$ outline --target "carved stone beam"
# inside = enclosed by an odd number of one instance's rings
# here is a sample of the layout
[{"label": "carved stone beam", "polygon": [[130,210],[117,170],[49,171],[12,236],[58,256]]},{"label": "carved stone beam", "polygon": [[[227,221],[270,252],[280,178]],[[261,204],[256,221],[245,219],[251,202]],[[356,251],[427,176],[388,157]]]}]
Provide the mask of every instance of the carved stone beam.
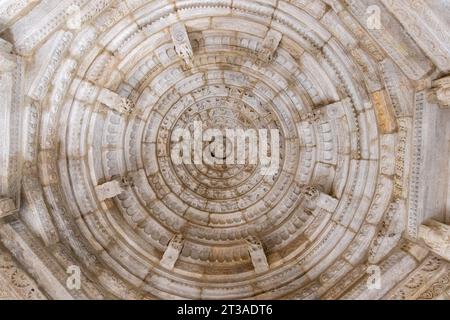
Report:
[{"label": "carved stone beam", "polygon": [[338,199],[332,197],[321,191],[320,187],[306,185],[302,187],[302,194],[305,199],[305,208],[309,210],[313,211],[317,209],[322,209],[331,213],[335,211],[337,207],[338,203]]},{"label": "carved stone beam", "polygon": [[111,109],[123,114],[130,113],[132,112],[134,108],[134,104],[131,100],[121,96],[114,92],[108,89],[104,88],[100,91],[100,93],[98,99],[99,101]]},{"label": "carved stone beam", "polygon": [[183,248],[184,242],[184,240],[181,234],[177,234],[172,238],[167,247],[161,260],[160,261],[160,265],[165,268],[172,270],[174,267],[180,255]]},{"label": "carved stone beam", "polygon": [[258,58],[264,62],[265,63],[269,63],[273,61],[275,56],[275,53],[280,43],[282,38],[282,34],[280,32],[270,29],[272,30],[269,30],[262,44],[262,48],[260,52],[258,54]]},{"label": "carved stone beam", "polygon": [[393,13],[409,34],[416,42],[440,70],[446,72],[450,71],[450,48],[447,44],[450,43],[450,37],[447,30],[447,26],[443,23],[424,0],[414,0],[413,3],[409,0],[381,0],[387,9]]},{"label": "carved stone beam", "polygon": [[104,200],[113,198],[121,194],[126,188],[128,186],[132,185],[132,181],[128,178],[119,178],[121,179],[116,179],[97,186],[95,188],[97,195],[100,201],[104,201]]},{"label": "carved stone beam", "polygon": [[187,31],[185,25],[180,22],[171,26],[170,31],[171,36],[175,47],[175,50],[179,57],[182,58],[189,67],[193,67],[193,58],[194,56],[193,51]]},{"label": "carved stone beam", "polygon": [[16,206],[14,200],[13,200],[9,198],[0,198],[0,219],[3,218],[4,218],[12,214],[16,211]]},{"label": "carved stone beam", "polygon": [[34,234],[23,224],[21,220],[17,219],[14,221],[0,225],[0,238],[3,244],[12,254],[28,274],[31,274],[39,286],[52,298],[58,300],[68,300],[79,299],[81,300],[89,298],[80,290],[69,290],[66,285],[67,279],[65,270],[55,257],[48,251],[46,246],[40,241],[36,241]]},{"label": "carved stone beam", "polygon": [[430,97],[433,102],[439,103],[440,107],[445,108],[450,108],[450,76],[448,76],[435,81],[433,81],[432,86],[433,88]]},{"label": "carved stone beam", "polygon": [[17,67],[16,59],[13,53],[13,45],[8,42],[0,38],[0,73],[4,73],[11,72]]},{"label": "carved stone beam", "polygon": [[419,240],[423,241],[428,249],[434,253],[440,256],[450,262],[450,226],[434,220],[429,220],[426,224],[422,224],[419,228],[418,236]]},{"label": "carved stone beam", "polygon": [[269,270],[269,266],[266,255],[264,251],[262,243],[257,239],[251,236],[246,239],[246,241],[248,248],[249,253],[256,273],[260,273],[265,272]]}]

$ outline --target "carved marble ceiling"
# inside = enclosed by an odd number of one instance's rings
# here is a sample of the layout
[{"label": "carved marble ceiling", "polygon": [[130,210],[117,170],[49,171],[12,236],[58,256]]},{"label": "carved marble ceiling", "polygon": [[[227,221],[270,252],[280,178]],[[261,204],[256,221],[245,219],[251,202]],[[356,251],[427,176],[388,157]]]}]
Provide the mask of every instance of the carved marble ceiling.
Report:
[{"label": "carved marble ceiling", "polygon": [[[45,0],[0,0],[0,133],[4,138],[0,143],[0,299],[409,299],[450,299],[450,156],[450,4],[445,0]],[[198,120],[205,128],[274,129],[280,131],[280,165],[275,175],[263,175],[260,166],[247,164],[220,166],[176,164],[170,159],[171,135],[177,128],[189,128]]]}]

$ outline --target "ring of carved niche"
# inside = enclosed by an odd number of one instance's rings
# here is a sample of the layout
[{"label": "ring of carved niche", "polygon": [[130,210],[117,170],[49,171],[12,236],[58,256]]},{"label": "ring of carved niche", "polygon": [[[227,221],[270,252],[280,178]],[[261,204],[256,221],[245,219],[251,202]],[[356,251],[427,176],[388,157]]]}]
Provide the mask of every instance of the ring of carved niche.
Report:
[{"label": "ring of carved niche", "polygon": [[[64,76],[70,81],[55,83],[54,91],[65,85],[68,93],[44,112],[41,139],[49,150],[55,147],[54,132],[64,138],[58,156],[49,162],[58,170],[58,180],[52,182],[50,192],[72,215],[61,219],[67,228],[76,228],[92,252],[101,252],[101,264],[144,292],[160,297],[213,298],[217,297],[244,298],[270,291],[273,297],[283,296],[302,288],[308,281],[308,273],[333,250],[333,254],[346,256],[346,261],[356,261],[375,231],[363,222],[371,204],[363,199],[374,196],[378,172],[377,132],[373,128],[374,113],[364,105],[370,99],[367,89],[354,80],[364,78],[358,68],[350,69],[352,57],[344,53],[343,45],[335,38],[326,43],[330,34],[317,20],[310,19],[307,26],[282,9],[271,26],[284,34],[272,62],[262,63],[257,54],[267,30],[265,8],[249,1],[245,12],[232,9],[233,17],[219,17],[221,10],[228,11],[227,5],[180,8],[194,51],[193,67],[189,67],[176,55],[167,28],[176,22],[171,8],[154,8],[142,6],[133,13],[138,25],[130,23],[117,9],[115,20],[107,20],[107,12],[96,19],[94,26],[85,26],[72,41],[69,55],[60,64],[70,69]],[[216,101],[241,122],[224,118],[208,119],[241,127],[281,129],[282,159],[280,171],[273,177],[258,176],[256,168],[236,167],[220,174],[229,176],[220,184],[213,185],[219,170],[192,166],[173,166],[166,154],[169,134],[172,129],[202,116],[200,107],[214,109]],[[318,184],[340,201],[335,213],[312,214],[302,207],[301,185]],[[98,102],[94,85],[107,88],[133,101],[136,106],[131,114],[120,114]],[[94,191],[95,186],[116,176],[131,176],[134,183],[113,199],[99,201]],[[266,273],[254,274],[245,240],[249,236],[257,236],[264,244],[270,267]],[[158,265],[169,239],[181,232],[184,238],[183,250],[173,271]],[[310,112],[322,107],[325,114],[312,121],[306,121]],[[336,118],[327,113],[331,103],[338,103]],[[331,259],[319,269],[334,271]],[[204,16],[213,17],[213,25],[205,24]],[[244,18],[252,27],[243,29]],[[52,215],[60,215],[62,211],[54,210]],[[351,62],[343,63],[343,56]]]}]

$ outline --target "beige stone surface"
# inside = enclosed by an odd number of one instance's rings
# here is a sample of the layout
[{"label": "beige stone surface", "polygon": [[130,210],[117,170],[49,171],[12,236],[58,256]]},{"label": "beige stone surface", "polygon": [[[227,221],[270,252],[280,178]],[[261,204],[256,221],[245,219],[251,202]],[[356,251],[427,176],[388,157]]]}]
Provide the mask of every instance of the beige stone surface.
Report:
[{"label": "beige stone surface", "polygon": [[[412,0],[257,0],[124,0],[0,0],[0,245],[0,299],[450,299],[450,199],[450,38],[447,0]],[[213,140],[200,142],[201,155],[224,162],[175,163],[173,153],[177,129],[196,135],[195,124],[201,122],[201,129],[233,130],[242,138],[249,132],[270,132],[268,155],[279,155],[279,164],[268,174],[268,163],[235,163],[225,161],[239,154],[261,149],[261,144],[238,149],[225,138],[222,150]],[[175,151],[193,161],[198,155],[189,148]]]}]

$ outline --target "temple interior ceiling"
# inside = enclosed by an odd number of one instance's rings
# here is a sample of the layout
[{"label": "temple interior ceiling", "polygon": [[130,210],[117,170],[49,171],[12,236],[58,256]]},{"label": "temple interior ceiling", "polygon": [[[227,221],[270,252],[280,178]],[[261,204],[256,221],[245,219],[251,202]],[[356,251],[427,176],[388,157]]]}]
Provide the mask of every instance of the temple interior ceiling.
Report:
[{"label": "temple interior ceiling", "polygon": [[[450,299],[450,1],[444,0],[43,0],[0,0],[0,187],[0,299]],[[218,145],[214,139],[199,142],[199,150],[208,150],[199,161],[174,161],[174,153],[186,160],[195,159],[195,147],[173,151],[178,142],[194,138],[199,127],[202,133],[212,130],[235,132]],[[271,133],[267,148],[250,144],[239,150],[234,141],[247,132]],[[254,150],[269,154],[271,163],[229,161]],[[175,140],[175,132],[192,134]]]}]

